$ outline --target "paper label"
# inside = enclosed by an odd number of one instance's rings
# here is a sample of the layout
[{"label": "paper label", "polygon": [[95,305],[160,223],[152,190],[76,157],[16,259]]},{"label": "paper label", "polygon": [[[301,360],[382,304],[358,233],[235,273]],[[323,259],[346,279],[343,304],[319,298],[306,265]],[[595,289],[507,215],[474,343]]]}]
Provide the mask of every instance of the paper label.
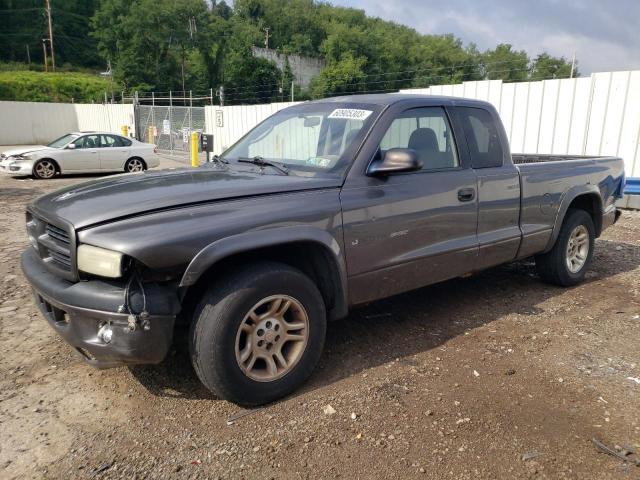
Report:
[{"label": "paper label", "polygon": [[364,121],[373,111],[358,109],[336,109],[330,114],[328,118],[346,119],[353,120],[357,120]]}]

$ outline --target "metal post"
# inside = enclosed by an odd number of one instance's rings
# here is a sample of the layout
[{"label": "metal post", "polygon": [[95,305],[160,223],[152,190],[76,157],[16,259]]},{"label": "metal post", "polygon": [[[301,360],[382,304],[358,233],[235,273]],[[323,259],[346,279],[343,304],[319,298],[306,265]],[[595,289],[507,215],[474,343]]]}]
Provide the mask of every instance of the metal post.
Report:
[{"label": "metal post", "polygon": [[190,89],[190,96],[189,115],[189,132],[191,133],[193,129],[192,126],[192,111],[193,107],[192,102],[192,92]]},{"label": "metal post", "polygon": [[26,44],[27,57],[29,68],[31,64],[31,60],[30,53],[29,44]]},{"label": "metal post", "polygon": [[[151,118],[151,122],[152,126],[155,126],[155,94],[156,93],[152,92],[152,101]],[[154,143],[152,142],[151,142],[149,143]]]},{"label": "metal post", "polygon": [[193,167],[197,167],[199,166],[198,157],[198,146],[197,144],[198,136],[197,132],[192,132],[190,137],[191,141],[191,166]]},{"label": "metal post", "polygon": [[47,56],[46,39],[42,39],[43,53],[44,62],[45,72],[48,72],[48,61]]},{"label": "metal post", "polygon": [[294,82],[292,79],[291,86],[291,102],[294,102]]},{"label": "metal post", "polygon": [[121,95],[121,101],[124,106],[124,98],[125,94],[124,90],[122,90]]},{"label": "metal post", "polygon": [[224,105],[224,87],[225,86],[221,85],[219,91],[220,102],[220,106],[223,107]]},{"label": "metal post", "polygon": [[213,90],[214,89],[210,88],[210,105],[213,106]]},{"label": "metal post", "polygon": [[571,67],[570,78],[573,78],[575,69],[575,65],[576,57],[575,51],[574,50],[572,57]]},{"label": "metal post", "polygon": [[104,95],[104,104],[106,105],[108,102],[107,96],[107,92],[105,90]]},{"label": "metal post", "polygon": [[46,7],[48,19],[49,40],[50,44],[52,64],[52,71],[55,71],[55,61],[54,50],[53,39],[52,28],[51,11],[50,0],[46,0]]},{"label": "metal post", "polygon": [[135,113],[137,109],[139,112],[139,96],[138,91],[135,91],[134,100],[134,122],[136,138],[138,139],[141,138],[140,131],[138,123],[138,119]]},{"label": "metal post", "polygon": [[169,91],[169,102],[170,102],[168,114],[169,119],[170,131],[169,135],[170,137],[170,150],[173,155],[173,132],[171,131],[172,115],[172,91]]}]

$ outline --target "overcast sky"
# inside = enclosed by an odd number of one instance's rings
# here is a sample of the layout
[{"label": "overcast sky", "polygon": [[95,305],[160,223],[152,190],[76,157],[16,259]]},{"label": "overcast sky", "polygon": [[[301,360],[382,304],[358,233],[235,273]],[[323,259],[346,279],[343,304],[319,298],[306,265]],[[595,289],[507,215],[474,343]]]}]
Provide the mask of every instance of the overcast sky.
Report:
[{"label": "overcast sky", "polygon": [[575,50],[582,76],[597,71],[625,70],[640,69],[640,0],[402,0],[329,0],[333,4],[364,9],[367,14],[411,26],[421,33],[428,34],[452,33],[467,43],[474,42],[482,50],[495,47],[498,43],[510,43],[518,50],[524,49],[532,57],[545,50],[554,55],[570,58]]}]

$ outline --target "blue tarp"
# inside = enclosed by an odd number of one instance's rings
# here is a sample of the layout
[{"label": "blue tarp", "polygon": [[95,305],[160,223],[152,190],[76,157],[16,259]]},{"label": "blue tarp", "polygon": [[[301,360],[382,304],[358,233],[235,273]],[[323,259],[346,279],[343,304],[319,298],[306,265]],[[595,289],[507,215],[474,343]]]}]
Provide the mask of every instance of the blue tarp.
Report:
[{"label": "blue tarp", "polygon": [[626,181],[626,185],[625,187],[624,194],[629,195],[640,195],[640,177],[635,177],[637,178],[627,178]]}]

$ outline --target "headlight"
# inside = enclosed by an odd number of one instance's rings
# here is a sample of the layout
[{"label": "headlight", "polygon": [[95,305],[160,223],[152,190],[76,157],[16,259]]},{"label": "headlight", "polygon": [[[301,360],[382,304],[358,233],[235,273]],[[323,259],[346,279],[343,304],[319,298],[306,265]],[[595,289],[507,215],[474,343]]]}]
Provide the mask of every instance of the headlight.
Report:
[{"label": "headlight", "polygon": [[78,269],[86,273],[94,274],[100,276],[112,278],[119,278],[122,274],[123,254],[113,251],[89,245],[80,245],[77,250],[77,261]]}]

